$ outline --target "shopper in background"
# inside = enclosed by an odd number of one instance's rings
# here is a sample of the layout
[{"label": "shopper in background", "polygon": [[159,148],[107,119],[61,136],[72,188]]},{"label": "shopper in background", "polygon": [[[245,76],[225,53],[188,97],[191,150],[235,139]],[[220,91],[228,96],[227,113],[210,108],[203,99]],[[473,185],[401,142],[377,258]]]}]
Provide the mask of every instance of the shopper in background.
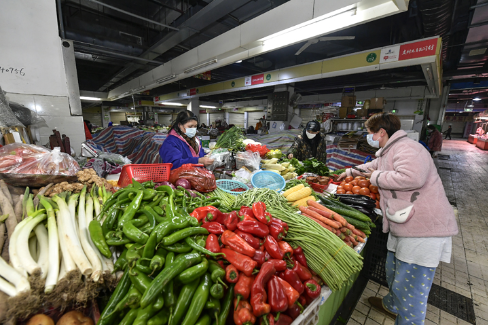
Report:
[{"label": "shopper in background", "polygon": [[302,134],[296,137],[293,144],[288,152],[288,159],[295,158],[301,161],[311,158],[315,158],[320,161],[326,164],[326,144],[325,135],[320,133],[320,123],[317,121],[309,121],[304,129]]},{"label": "shopper in background", "polygon": [[390,291],[384,298],[372,297],[368,299],[371,305],[383,313],[397,319],[395,324],[423,324],[426,316],[428,296],[434,279],[436,268],[440,262],[451,263],[452,237],[459,232],[452,207],[446,197],[442,183],[433,161],[421,144],[408,138],[407,133],[400,129],[401,124],[398,117],[390,113],[378,113],[367,120],[368,142],[372,147],[381,148],[376,152],[377,160],[356,167],[368,172],[361,173],[353,169],[347,169],[345,173],[341,174],[339,180],[349,176],[364,176],[370,178],[372,186],[377,186],[381,196],[380,205],[383,215],[383,233],[389,233],[387,245],[386,276]]},{"label": "shopper in background", "polygon": [[172,169],[178,168],[184,164],[204,164],[205,166],[213,164],[213,160],[205,156],[205,154],[199,140],[195,137],[197,129],[198,121],[197,117],[190,111],[185,110],[180,112],[173,123],[168,136],[163,143],[159,151],[163,163],[173,163]]},{"label": "shopper in background", "polygon": [[445,138],[446,140],[448,136],[450,141],[451,139],[452,141],[451,137],[452,127],[453,126],[449,125],[447,130],[445,132]]},{"label": "shopper in background", "polygon": [[442,143],[443,139],[442,135],[437,129],[434,125],[431,124],[427,126],[427,133],[428,131],[430,138],[429,136],[428,147],[430,148],[430,152],[432,157],[435,158],[439,155],[438,154],[442,149]]},{"label": "shopper in background", "polygon": [[89,121],[84,120],[84,124],[85,136],[86,140],[93,139],[91,132],[87,124],[87,121],[89,124]]}]

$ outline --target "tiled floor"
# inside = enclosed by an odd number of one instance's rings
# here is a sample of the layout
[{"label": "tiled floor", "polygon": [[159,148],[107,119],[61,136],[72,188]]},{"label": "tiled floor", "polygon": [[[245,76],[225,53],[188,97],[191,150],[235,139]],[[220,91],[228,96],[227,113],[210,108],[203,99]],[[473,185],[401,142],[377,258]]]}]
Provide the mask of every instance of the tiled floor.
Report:
[{"label": "tiled floor", "polygon": [[[488,233],[488,151],[483,151],[464,140],[444,140],[442,154],[450,155],[450,160],[442,160],[436,159],[436,164],[450,202],[457,205],[456,211],[460,233],[453,238],[453,250],[451,264],[441,263],[436,271],[434,283],[457,293],[473,299],[477,325],[488,325],[488,238],[483,235]],[[361,324],[370,325],[387,325],[394,324],[394,320],[376,311],[368,302],[367,298],[373,296],[385,296],[389,289],[370,281],[361,296],[347,325],[357,325]],[[432,325],[470,324],[429,304],[425,324]]]}]

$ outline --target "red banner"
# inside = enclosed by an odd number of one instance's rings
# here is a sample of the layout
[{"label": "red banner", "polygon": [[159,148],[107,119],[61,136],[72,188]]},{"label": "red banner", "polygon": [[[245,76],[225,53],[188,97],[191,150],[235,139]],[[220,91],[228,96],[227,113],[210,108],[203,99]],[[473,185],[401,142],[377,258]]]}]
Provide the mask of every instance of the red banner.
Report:
[{"label": "red banner", "polygon": [[154,98],[154,102],[158,102],[159,100],[159,96],[157,96]]},{"label": "red banner", "polygon": [[189,90],[189,94],[187,95],[192,96],[197,94],[196,88],[191,89]]},{"label": "red banner", "polygon": [[258,75],[252,76],[251,83],[251,85],[260,84],[264,83],[264,74],[260,74]]},{"label": "red banner", "polygon": [[436,50],[438,39],[434,38],[435,39],[431,39],[403,45],[400,46],[399,61],[429,56],[436,55]]}]

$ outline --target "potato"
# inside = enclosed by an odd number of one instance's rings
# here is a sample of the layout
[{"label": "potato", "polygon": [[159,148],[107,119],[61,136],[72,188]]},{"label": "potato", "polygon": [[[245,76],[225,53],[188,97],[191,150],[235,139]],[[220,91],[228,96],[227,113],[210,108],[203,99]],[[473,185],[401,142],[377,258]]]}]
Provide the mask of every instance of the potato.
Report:
[{"label": "potato", "polygon": [[73,310],[63,315],[56,324],[57,325],[94,325],[94,323],[92,319],[86,316],[82,313],[79,311]]},{"label": "potato", "polygon": [[54,323],[53,319],[46,315],[42,314],[38,314],[30,318],[26,325],[54,325]]}]

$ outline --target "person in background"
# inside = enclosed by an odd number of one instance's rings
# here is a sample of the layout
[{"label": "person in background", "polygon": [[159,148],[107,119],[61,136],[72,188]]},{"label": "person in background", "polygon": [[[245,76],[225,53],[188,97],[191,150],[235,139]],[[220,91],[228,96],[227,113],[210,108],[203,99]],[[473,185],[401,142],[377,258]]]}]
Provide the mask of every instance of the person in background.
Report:
[{"label": "person in background", "polygon": [[213,164],[213,159],[205,157],[205,153],[201,145],[199,140],[195,137],[197,129],[198,121],[197,117],[190,111],[185,110],[180,112],[173,123],[167,138],[164,141],[159,151],[163,163],[173,163],[172,170],[180,167],[184,164],[203,164],[206,166]]},{"label": "person in background", "polygon": [[437,129],[434,125],[431,124],[427,126],[427,131],[430,135],[428,143],[428,147],[430,148],[430,152],[432,157],[435,158],[439,155],[438,154],[442,149],[442,143],[443,139],[442,135]]},{"label": "person in background", "polygon": [[207,127],[203,122],[200,126],[200,128],[207,128]]},{"label": "person in background", "polygon": [[86,140],[93,139],[91,132],[87,124],[87,122],[88,121],[84,120],[84,124],[85,136]]},{"label": "person in background", "polygon": [[83,121],[86,123],[86,124],[89,130],[89,131],[91,135],[93,127],[90,121],[86,120]]},{"label": "person in background", "polygon": [[424,324],[427,311],[427,302],[439,261],[450,264],[452,248],[452,237],[459,233],[453,209],[446,196],[443,185],[433,161],[420,143],[408,138],[407,132],[400,130],[401,123],[398,117],[390,113],[380,113],[372,116],[365,123],[368,132],[367,141],[372,147],[380,148],[376,153],[376,160],[356,167],[366,172],[362,173],[354,169],[347,169],[339,178],[362,176],[369,178],[372,185],[377,187],[381,196],[380,205],[383,215],[383,233],[389,233],[387,244],[386,276],[390,292],[384,297],[371,297],[367,300],[372,306],[388,316],[396,319],[395,324]]},{"label": "person in background", "polygon": [[326,144],[325,135],[320,133],[320,123],[317,121],[309,121],[304,129],[302,134],[296,137],[293,144],[289,150],[287,155],[289,159],[295,158],[301,161],[311,158],[315,158],[325,164],[327,155],[326,150]]},{"label": "person in background", "polygon": [[452,127],[453,126],[449,125],[447,130],[445,132],[445,138],[446,140],[448,136],[450,141],[451,139],[452,141],[451,137]]},{"label": "person in background", "polygon": [[108,124],[108,128],[109,127],[113,126],[113,122],[111,120]]}]

